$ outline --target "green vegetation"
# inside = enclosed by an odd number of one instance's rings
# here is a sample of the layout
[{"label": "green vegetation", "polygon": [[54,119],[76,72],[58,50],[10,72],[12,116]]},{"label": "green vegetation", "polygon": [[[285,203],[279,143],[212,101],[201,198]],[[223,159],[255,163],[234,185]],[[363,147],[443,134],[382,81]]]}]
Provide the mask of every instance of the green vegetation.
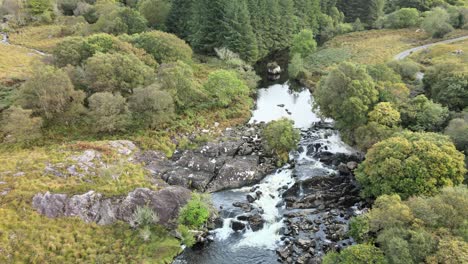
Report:
[{"label": "green vegetation", "polygon": [[348,264],[366,264],[370,263],[377,264],[387,264],[382,251],[378,248],[372,245],[362,244],[358,244],[345,248],[342,252],[338,253],[332,252],[327,254],[324,258],[322,264],[333,264],[337,263]]},{"label": "green vegetation", "polygon": [[458,151],[450,140],[445,136],[432,133],[420,133],[404,132],[376,144],[370,149],[366,156],[366,160],[360,165],[356,173],[356,178],[362,187],[362,195],[366,197],[378,197],[379,195],[396,193],[405,199],[413,195],[433,195],[437,193],[439,189],[445,186],[455,186],[463,182],[466,171],[464,161],[464,155]]},{"label": "green vegetation", "polygon": [[[352,220],[350,233],[361,242],[374,243],[378,244],[385,257],[382,263],[465,263],[468,259],[466,237],[466,220],[468,216],[466,206],[468,199],[468,191],[465,186],[443,188],[440,194],[431,197],[415,197],[403,202],[398,195],[385,195],[378,198],[375,202],[372,210],[368,213]],[[366,251],[357,251],[350,253],[352,259],[359,259]],[[329,253],[324,259],[333,260],[337,258],[337,253]],[[374,248],[374,257],[381,256]],[[363,244],[358,247],[374,247]],[[331,263],[347,263],[340,261]]]},{"label": "green vegetation", "polygon": [[300,135],[298,131],[293,127],[293,122],[284,118],[279,120],[268,123],[263,132],[263,136],[266,141],[266,146],[268,150],[274,153],[278,158],[280,164],[287,162],[289,159],[289,152],[297,147],[300,139]]}]

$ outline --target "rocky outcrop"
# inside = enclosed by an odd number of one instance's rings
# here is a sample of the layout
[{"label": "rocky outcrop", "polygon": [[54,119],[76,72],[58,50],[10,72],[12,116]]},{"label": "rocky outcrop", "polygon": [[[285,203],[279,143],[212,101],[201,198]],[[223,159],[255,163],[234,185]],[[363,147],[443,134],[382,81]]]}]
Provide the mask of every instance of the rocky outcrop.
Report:
[{"label": "rocky outcrop", "polygon": [[221,190],[237,188],[256,183],[276,168],[274,159],[269,155],[267,155],[262,145],[261,134],[262,125],[247,125],[244,127],[226,130],[217,141],[208,143],[194,150],[176,151],[171,159],[167,159],[164,155],[153,151],[145,152],[138,154],[135,158],[136,161],[144,163],[147,169],[152,173],[153,177],[161,179],[171,185],[181,186],[203,192],[216,192]]},{"label": "rocky outcrop", "polygon": [[78,217],[87,222],[95,222],[101,225],[111,224],[119,220],[124,222],[131,223],[133,214],[137,207],[147,206],[157,213],[159,219],[159,223],[168,227],[173,227],[174,221],[178,215],[179,209],[187,203],[191,196],[191,192],[187,189],[182,187],[175,186],[156,191],[144,188],[137,189],[123,197],[114,197],[106,198],[102,194],[91,191],[84,194],[69,196],[65,194],[52,194],[48,192],[36,194],[33,199],[33,207],[40,213],[50,218],[63,217]]}]

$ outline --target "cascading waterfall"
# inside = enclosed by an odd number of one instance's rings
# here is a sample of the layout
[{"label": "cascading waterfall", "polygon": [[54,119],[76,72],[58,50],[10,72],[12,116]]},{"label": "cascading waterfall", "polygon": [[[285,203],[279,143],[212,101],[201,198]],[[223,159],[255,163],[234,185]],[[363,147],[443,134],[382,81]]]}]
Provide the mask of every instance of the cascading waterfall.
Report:
[{"label": "cascading waterfall", "polygon": [[[186,249],[183,254],[175,260],[174,264],[189,263],[205,264],[270,263],[278,263],[278,257],[274,251],[284,244],[282,231],[286,228],[283,215],[287,212],[282,193],[291,188],[296,182],[302,183],[303,180],[316,174],[324,175],[330,175],[337,172],[332,168],[324,164],[312,155],[320,150],[332,153],[348,153],[354,151],[348,146],[342,142],[338,132],[331,129],[309,129],[313,124],[322,121],[320,117],[313,112],[313,99],[309,90],[291,91],[287,83],[283,85],[274,85],[265,89],[259,89],[256,109],[254,110],[251,122],[267,122],[284,117],[290,118],[295,122],[295,126],[302,130],[302,137],[298,151],[291,153],[291,158],[295,164],[294,168],[288,165],[267,176],[258,184],[234,190],[218,192],[212,195],[214,205],[219,208],[223,222],[221,227],[213,231],[214,241],[201,249]],[[248,226],[248,222],[236,219],[246,213],[232,205],[237,202],[246,202],[246,195],[256,195],[261,194],[250,204],[260,212],[264,222],[263,227],[255,231]],[[234,231],[232,226],[235,221],[247,225],[242,231]],[[299,196],[305,196],[301,183]],[[323,230],[319,230],[317,234],[324,237]]]}]

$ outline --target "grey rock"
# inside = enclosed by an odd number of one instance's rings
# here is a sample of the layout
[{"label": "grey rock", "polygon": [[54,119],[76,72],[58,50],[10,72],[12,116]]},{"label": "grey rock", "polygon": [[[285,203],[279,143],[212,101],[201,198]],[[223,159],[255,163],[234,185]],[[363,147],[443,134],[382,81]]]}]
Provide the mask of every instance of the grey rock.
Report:
[{"label": "grey rock", "polygon": [[214,192],[226,189],[230,189],[237,188],[253,184],[257,182],[262,178],[264,174],[260,173],[258,166],[259,166],[259,156],[246,156],[244,157],[236,157],[233,159],[227,161],[220,170],[218,174],[209,185],[207,190],[210,192]]}]

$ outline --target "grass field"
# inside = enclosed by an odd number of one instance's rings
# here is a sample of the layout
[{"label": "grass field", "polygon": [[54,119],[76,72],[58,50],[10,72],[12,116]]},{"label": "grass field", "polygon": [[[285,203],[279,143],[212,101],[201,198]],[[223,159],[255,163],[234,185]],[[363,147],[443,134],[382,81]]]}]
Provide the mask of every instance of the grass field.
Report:
[{"label": "grass field", "polygon": [[[126,156],[122,156],[111,149],[104,142],[82,143],[84,142],[73,143],[28,149],[12,149],[0,151],[0,192],[8,192],[0,195],[0,263],[169,263],[180,250],[179,241],[171,236],[161,227],[155,227],[156,233],[150,241],[144,242],[128,224],[120,223],[104,227],[93,223],[86,223],[77,218],[66,218],[50,219],[36,213],[31,205],[33,196],[39,192],[44,192],[76,194],[94,190],[107,196],[124,195],[138,187],[157,189],[152,183],[142,166],[128,161]],[[73,156],[81,154],[83,149],[96,149],[102,154],[100,160],[109,166],[105,168],[93,170],[82,177],[74,176],[60,177],[46,173],[45,166],[54,166],[66,174],[66,167],[60,167],[64,164],[69,165],[73,164]]]},{"label": "grass field", "polygon": [[17,78],[22,79],[28,76],[32,71],[31,64],[36,60],[40,59],[42,56],[26,48],[16,46],[12,45],[8,45],[0,44],[0,80],[7,78]]},{"label": "grass field", "polygon": [[56,25],[44,25],[40,26],[31,26],[22,28],[17,31],[10,34],[10,43],[38,50],[47,53],[51,53],[56,44],[60,42],[64,38],[61,33],[62,26]]},{"label": "grass field", "polygon": [[[449,44],[442,44],[435,46],[423,51],[418,52],[410,56],[411,59],[426,66],[429,66],[442,63],[455,63],[468,64],[468,40],[458,42]],[[456,54],[456,51],[458,51],[461,50],[463,54]]]}]

